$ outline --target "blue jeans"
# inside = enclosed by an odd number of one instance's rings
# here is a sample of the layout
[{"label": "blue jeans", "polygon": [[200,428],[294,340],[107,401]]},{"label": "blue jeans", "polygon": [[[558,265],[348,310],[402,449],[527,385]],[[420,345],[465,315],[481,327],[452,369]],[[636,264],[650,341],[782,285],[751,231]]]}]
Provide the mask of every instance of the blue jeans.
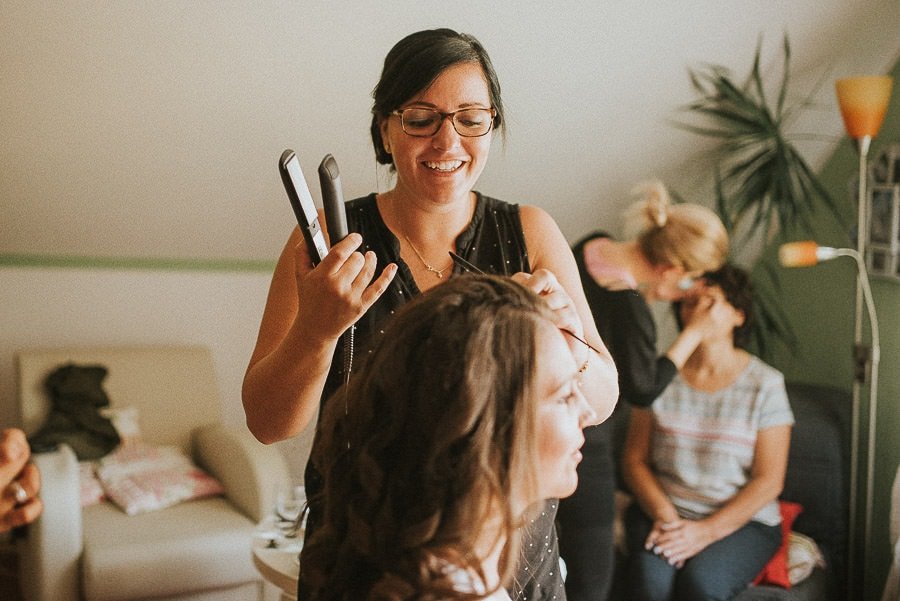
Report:
[{"label": "blue jeans", "polygon": [[652,522],[635,502],[626,513],[626,533],[628,548],[627,588],[630,601],[728,601],[745,589],[759,573],[780,546],[782,528],[751,521],[730,535],[712,544],[687,561],[681,569],[677,569],[660,556],[644,549],[644,543],[652,528]]}]

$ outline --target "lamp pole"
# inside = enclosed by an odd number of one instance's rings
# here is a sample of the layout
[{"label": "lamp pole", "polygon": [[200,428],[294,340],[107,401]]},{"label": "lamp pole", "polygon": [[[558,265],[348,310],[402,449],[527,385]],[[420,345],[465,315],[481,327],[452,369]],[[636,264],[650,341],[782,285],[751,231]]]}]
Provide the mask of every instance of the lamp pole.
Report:
[{"label": "lamp pole", "polygon": [[[851,598],[861,598],[864,593],[864,580],[857,575],[857,559],[864,567],[871,549],[872,513],[874,486],[875,440],[877,416],[877,380],[880,349],[878,342],[877,322],[872,319],[874,307],[865,266],[866,248],[869,224],[868,205],[868,178],[867,159],[871,144],[882,124],[887,108],[893,82],[892,78],[884,76],[865,76],[842,79],[836,82],[836,92],[846,130],[854,142],[859,158],[859,179],[857,199],[857,259],[859,266],[856,280],[853,348],[854,370],[852,398],[851,451],[848,543],[848,588]],[[862,548],[858,550],[859,504],[860,485],[859,481],[862,422],[862,389],[868,378],[869,392],[866,404],[868,421],[866,429],[865,480]],[[863,299],[869,308],[872,342],[871,348],[863,343]]]},{"label": "lamp pole", "polygon": [[[848,534],[848,584],[851,592],[857,592],[857,557],[861,566],[865,566],[868,546],[868,511],[864,514],[866,518],[862,552],[857,549],[857,535],[859,524],[859,480],[862,389],[866,380],[866,369],[868,361],[868,349],[863,343],[862,302],[862,284],[863,272],[857,271],[855,290],[854,336],[853,343],[854,373],[852,391],[852,408],[849,511],[850,515]],[[866,136],[854,140],[859,158],[859,172],[857,220],[857,251],[861,257],[865,257],[868,222],[867,215],[867,156],[871,143],[871,136]],[[868,506],[868,486],[865,495]]]}]

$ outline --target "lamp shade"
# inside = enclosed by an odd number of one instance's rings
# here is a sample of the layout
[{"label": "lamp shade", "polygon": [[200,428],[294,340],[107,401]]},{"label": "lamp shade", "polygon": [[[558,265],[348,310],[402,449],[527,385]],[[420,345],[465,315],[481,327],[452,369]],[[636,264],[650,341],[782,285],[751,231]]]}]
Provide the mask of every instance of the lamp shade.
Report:
[{"label": "lamp shade", "polygon": [[841,79],[836,81],[836,92],[846,130],[850,137],[857,139],[867,136],[874,138],[877,134],[884,119],[891,93],[893,79],[889,76],[864,76]]}]

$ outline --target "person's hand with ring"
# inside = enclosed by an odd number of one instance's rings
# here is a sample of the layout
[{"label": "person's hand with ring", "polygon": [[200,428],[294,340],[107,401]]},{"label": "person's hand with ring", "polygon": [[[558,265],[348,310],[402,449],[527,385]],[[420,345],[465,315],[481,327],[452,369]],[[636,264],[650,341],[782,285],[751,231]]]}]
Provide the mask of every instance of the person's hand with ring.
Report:
[{"label": "person's hand with ring", "polygon": [[40,489],[40,475],[37,467],[28,462],[30,457],[30,449],[24,433],[18,429],[4,429],[0,435],[0,497],[0,532],[5,532],[13,528],[33,522],[40,514],[43,508],[42,501],[37,496]]}]

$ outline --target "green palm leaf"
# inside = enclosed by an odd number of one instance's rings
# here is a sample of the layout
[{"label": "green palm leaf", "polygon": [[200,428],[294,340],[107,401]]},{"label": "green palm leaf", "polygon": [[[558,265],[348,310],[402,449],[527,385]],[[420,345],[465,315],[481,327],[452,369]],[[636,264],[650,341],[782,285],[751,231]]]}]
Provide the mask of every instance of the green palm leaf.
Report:
[{"label": "green palm leaf", "polygon": [[[785,121],[799,110],[810,107],[813,92],[796,104],[788,104],[791,50],[789,39],[785,34],[782,45],[783,57],[781,78],[771,106],[768,101],[761,68],[762,38],[758,41],[752,67],[742,84],[738,84],[727,68],[712,64],[689,70],[690,82],[698,97],[681,109],[691,119],[674,121],[675,126],[688,132],[715,140],[714,158],[716,207],[727,229],[733,234],[739,224],[747,224],[746,237],[761,233],[766,241],[772,240],[775,232],[798,228],[810,233],[812,212],[825,208],[843,225],[843,217],[837,204],[793,144],[785,130]],[[753,271],[754,280],[766,281],[758,297],[759,324],[757,346],[762,353],[767,352],[766,338],[780,339],[790,347],[794,345],[793,334],[786,316],[780,308],[778,296],[780,285],[776,270],[765,261],[759,261]]]},{"label": "green palm leaf", "polygon": [[820,200],[840,220],[840,214],[835,203],[783,132],[783,117],[792,110],[786,106],[787,90],[790,79],[790,44],[786,34],[783,43],[783,71],[774,111],[767,103],[761,68],[762,40],[757,45],[752,68],[743,86],[736,84],[727,68],[711,64],[689,72],[693,87],[701,97],[684,107],[687,113],[706,122],[706,124],[676,122],[676,126],[694,134],[715,139],[719,141],[719,173],[716,184],[717,204],[722,214],[733,224],[752,217],[754,226],[766,228],[766,238],[771,238],[770,228],[776,224],[780,229],[798,223],[808,228],[810,212]]}]

